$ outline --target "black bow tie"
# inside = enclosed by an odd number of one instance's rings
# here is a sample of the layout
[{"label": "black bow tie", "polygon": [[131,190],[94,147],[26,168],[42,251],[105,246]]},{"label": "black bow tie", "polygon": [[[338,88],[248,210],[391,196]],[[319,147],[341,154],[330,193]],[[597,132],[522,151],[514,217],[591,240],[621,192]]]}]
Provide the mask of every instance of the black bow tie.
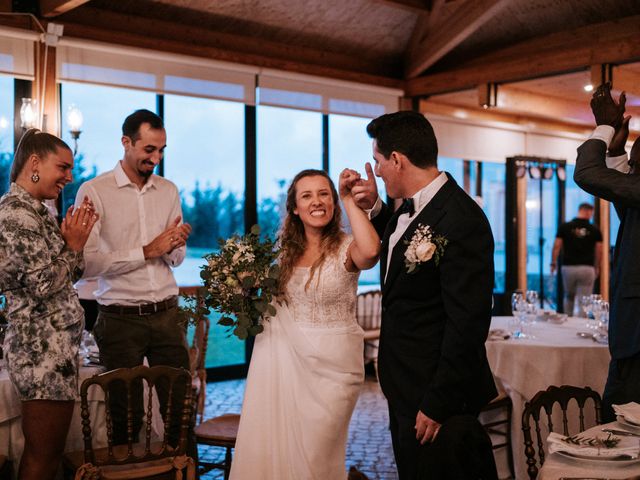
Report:
[{"label": "black bow tie", "polygon": [[414,215],[415,211],[414,203],[414,199],[412,198],[408,198],[404,199],[402,204],[399,210],[401,214],[408,213],[410,217]]}]

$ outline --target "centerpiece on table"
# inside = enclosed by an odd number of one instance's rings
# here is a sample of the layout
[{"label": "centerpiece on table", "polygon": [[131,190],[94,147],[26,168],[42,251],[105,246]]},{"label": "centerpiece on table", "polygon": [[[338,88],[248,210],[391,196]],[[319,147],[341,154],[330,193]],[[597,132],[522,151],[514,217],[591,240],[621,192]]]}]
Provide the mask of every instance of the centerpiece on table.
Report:
[{"label": "centerpiece on table", "polygon": [[203,256],[207,263],[201,267],[201,276],[204,284],[195,296],[185,296],[187,306],[181,309],[190,324],[195,324],[203,315],[209,315],[213,309],[221,314],[218,324],[228,327],[234,335],[243,340],[251,336],[255,336],[263,331],[262,321],[276,314],[272,301],[278,292],[279,266],[275,263],[278,253],[274,241],[267,237],[260,235],[260,226],[254,225],[248,234],[243,236],[235,235],[225,240],[219,239],[220,250]]}]

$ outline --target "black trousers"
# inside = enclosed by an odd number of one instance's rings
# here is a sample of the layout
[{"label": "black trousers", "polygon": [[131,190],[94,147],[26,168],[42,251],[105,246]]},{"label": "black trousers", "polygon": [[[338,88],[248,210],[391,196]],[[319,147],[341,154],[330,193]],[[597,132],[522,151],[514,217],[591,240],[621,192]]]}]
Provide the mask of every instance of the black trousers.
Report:
[{"label": "black trousers", "polygon": [[80,299],[80,303],[84,310],[85,314],[85,330],[91,332],[95,325],[97,319],[98,313],[98,304],[96,300]]},{"label": "black trousers", "polygon": [[[118,368],[129,368],[141,365],[146,357],[150,366],[163,365],[189,370],[189,358],[186,337],[186,326],[179,324],[176,307],[166,311],[148,315],[122,315],[100,311],[94,330],[94,335],[100,351],[101,362],[109,371]],[[110,395],[110,407],[114,425],[113,434],[115,444],[127,443],[127,402],[124,386],[114,388]],[[142,426],[143,410],[143,387],[140,383],[133,390],[132,399],[134,440],[135,442]],[[172,400],[172,419],[169,431],[169,442],[175,446],[179,437],[182,403]],[[168,388],[157,384],[156,389],[163,416],[168,403]],[[176,397],[184,394],[184,389],[174,389]]]},{"label": "black trousers", "polygon": [[609,366],[608,376],[603,396],[602,420],[606,423],[615,420],[615,414],[611,404],[622,404],[632,402],[636,402],[640,403],[640,353],[631,357],[623,359],[612,359]]},{"label": "black trousers", "polygon": [[390,427],[395,458],[400,480],[497,480],[497,472],[490,439],[484,429],[475,416],[467,414],[450,417],[442,425],[434,442],[422,445],[416,440],[415,425],[415,417],[410,417],[394,412],[390,405]]}]

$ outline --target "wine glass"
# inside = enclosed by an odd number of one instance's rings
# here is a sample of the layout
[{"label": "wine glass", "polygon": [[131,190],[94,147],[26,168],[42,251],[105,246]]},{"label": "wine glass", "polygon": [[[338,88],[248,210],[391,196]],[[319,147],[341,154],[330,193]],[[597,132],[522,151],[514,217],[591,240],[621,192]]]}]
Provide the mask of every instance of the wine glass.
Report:
[{"label": "wine glass", "polygon": [[524,319],[527,313],[528,304],[524,293],[520,291],[517,291],[512,294],[512,309],[514,321],[514,327],[513,338],[526,338],[526,335],[524,331],[525,325]]}]

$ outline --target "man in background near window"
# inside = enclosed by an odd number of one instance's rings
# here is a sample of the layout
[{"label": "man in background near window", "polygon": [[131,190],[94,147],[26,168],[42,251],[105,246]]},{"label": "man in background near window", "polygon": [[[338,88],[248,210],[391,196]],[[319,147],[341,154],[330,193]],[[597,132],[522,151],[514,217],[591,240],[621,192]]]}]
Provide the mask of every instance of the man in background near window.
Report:
[{"label": "man in background near window", "polygon": [[[563,311],[570,316],[574,315],[575,299],[592,293],[595,281],[599,274],[600,265],[602,254],[602,235],[599,229],[590,223],[594,212],[594,207],[587,203],[583,203],[579,205],[577,216],[570,221],[562,224],[558,230],[552,252],[551,274],[555,273],[560,252],[562,252],[562,266],[561,270],[564,294]],[[584,315],[578,304],[578,317]]]},{"label": "man in background near window", "polygon": [[[152,173],[162,159],[166,145],[166,133],[161,118],[147,110],[137,110],[125,119],[122,128],[123,159],[117,162],[114,169],[84,183],[77,192],[76,205],[87,195],[101,215],[84,249],[86,267],[84,276],[98,279],[95,294],[99,310],[94,335],[100,351],[101,362],[108,370],[142,365],[145,357],[150,365],[165,365],[190,369],[185,325],[179,322],[177,304],[178,289],[172,270],[183,262],[186,251],[186,241],[192,227],[183,223],[179,191],[171,181]],[[114,423],[114,442],[127,443],[127,400],[123,389],[112,393],[110,401]],[[142,385],[134,393],[134,435],[136,438],[142,425]],[[176,408],[170,433],[171,444],[179,438],[179,402],[172,402]],[[167,404],[168,391],[157,386],[162,412]]]}]

